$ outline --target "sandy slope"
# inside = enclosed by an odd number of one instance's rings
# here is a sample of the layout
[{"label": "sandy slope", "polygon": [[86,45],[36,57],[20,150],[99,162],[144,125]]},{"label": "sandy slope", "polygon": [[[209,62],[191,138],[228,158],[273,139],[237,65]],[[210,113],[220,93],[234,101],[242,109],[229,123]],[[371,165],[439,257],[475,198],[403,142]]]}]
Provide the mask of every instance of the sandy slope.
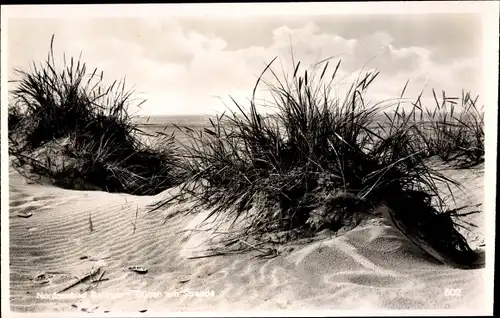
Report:
[{"label": "sandy slope", "polygon": [[[276,310],[379,309],[440,309],[457,308],[468,309],[483,308],[484,269],[466,271],[454,269],[429,261],[405,238],[388,226],[378,224],[365,225],[336,238],[326,238],[317,242],[295,247],[291,252],[272,259],[256,259],[249,255],[225,256],[196,259],[188,258],[202,251],[203,243],[199,236],[189,236],[181,230],[192,228],[198,222],[197,218],[174,216],[164,224],[164,216],[175,211],[170,210],[147,213],[147,206],[167,194],[151,197],[136,197],[128,195],[64,190],[53,187],[28,184],[13,170],[10,174],[10,288],[11,310],[18,312],[58,311],[77,312],[84,310],[97,313],[136,312],[147,309],[147,313],[174,311]],[[52,295],[94,268],[99,266],[105,271],[103,278],[110,279],[99,283],[82,283],[63,293],[59,299],[40,299],[41,293]],[[482,202],[482,174],[481,170],[464,175],[470,198],[462,197],[469,203]],[[150,271],[142,276],[126,268],[134,265],[144,266]],[[200,292],[206,295],[174,295],[180,291]],[[28,218],[17,217],[17,213],[28,211],[34,214]],[[446,288],[456,289],[461,295],[446,295]],[[132,225],[138,210],[135,234]],[[470,238],[476,243],[481,238],[473,234]],[[89,231],[89,214],[93,225],[93,232]],[[86,288],[92,288],[85,294],[79,293]]]}]

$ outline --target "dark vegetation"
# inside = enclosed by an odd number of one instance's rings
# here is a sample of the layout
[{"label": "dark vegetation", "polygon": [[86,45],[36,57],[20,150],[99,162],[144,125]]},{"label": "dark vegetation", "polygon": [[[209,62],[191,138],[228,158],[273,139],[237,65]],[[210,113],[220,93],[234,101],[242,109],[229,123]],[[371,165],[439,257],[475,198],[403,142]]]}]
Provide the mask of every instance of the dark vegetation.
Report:
[{"label": "dark vegetation", "polygon": [[[410,235],[417,235],[456,264],[469,264],[477,257],[457,230],[459,210],[448,209],[438,183],[459,186],[457,182],[448,178],[432,167],[430,159],[436,154],[448,161],[455,159],[442,153],[458,153],[463,157],[471,156],[478,162],[483,140],[475,137],[481,123],[477,121],[465,126],[464,117],[472,113],[472,108],[467,108],[457,120],[463,126],[457,130],[448,126],[443,106],[435,116],[421,107],[420,98],[408,109],[399,104],[365,106],[364,95],[379,73],[368,73],[353,84],[344,99],[332,97],[331,90],[340,62],[335,67],[331,76],[326,78],[329,62],[322,65],[320,72],[301,71],[300,63],[294,63],[293,75],[280,79],[271,67],[272,61],[266,68],[256,84],[249,111],[233,100],[238,110],[210,121],[212,127],[201,130],[184,129],[194,141],[185,147],[184,170],[189,172],[189,177],[178,196],[158,203],[155,208],[194,199],[195,204],[189,211],[208,209],[210,218],[221,224],[230,220],[234,226],[240,220],[236,237],[247,246],[257,247],[280,237],[281,242],[312,235],[325,228],[336,231],[344,227],[353,227],[370,214],[377,213],[377,207],[388,206],[401,231]],[[273,102],[258,105],[255,93],[261,80],[273,94]],[[257,111],[259,105],[277,109],[275,116],[264,116]],[[425,116],[441,122],[426,127],[416,118]],[[271,73],[272,81],[263,81],[264,72]],[[427,128],[439,132],[436,137],[427,135]],[[466,105],[475,107],[467,94],[464,99]],[[377,120],[382,112],[386,125]],[[437,144],[442,147],[438,149],[426,148]],[[235,243],[232,236],[228,243]]]},{"label": "dark vegetation", "polygon": [[435,91],[432,92],[436,103],[435,108],[423,110],[421,105],[415,105],[419,111],[418,125],[415,125],[415,130],[422,145],[428,156],[437,156],[444,162],[459,168],[465,168],[474,166],[484,162],[484,112],[483,107],[477,106],[478,96],[474,98],[467,92],[462,91],[462,98],[454,97],[447,97],[444,91],[442,93],[442,98],[440,103],[437,97]]},{"label": "dark vegetation", "polygon": [[91,73],[87,72],[86,64],[72,58],[67,62],[65,57],[62,71],[58,69],[54,59],[52,38],[49,54],[45,62],[38,66],[34,64],[29,71],[15,70],[20,78],[17,82],[17,87],[11,92],[13,101],[9,109],[9,153],[14,158],[13,166],[27,178],[38,180],[42,177],[57,185],[69,188],[98,189],[114,192],[121,192],[146,195],[158,193],[178,183],[180,174],[176,166],[177,159],[172,135],[158,137],[156,148],[144,142],[145,134],[132,122],[132,118],[128,113],[132,92],[125,90],[125,81],[113,82],[108,88],[103,85],[103,74],[94,69]]}]

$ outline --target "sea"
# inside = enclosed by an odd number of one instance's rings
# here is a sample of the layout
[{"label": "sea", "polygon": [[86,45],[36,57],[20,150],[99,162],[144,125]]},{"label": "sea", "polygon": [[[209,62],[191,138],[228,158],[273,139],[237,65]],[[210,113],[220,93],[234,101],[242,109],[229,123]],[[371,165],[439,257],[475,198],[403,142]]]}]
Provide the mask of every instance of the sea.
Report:
[{"label": "sea", "polygon": [[[175,142],[181,145],[191,142],[191,139],[186,132],[185,127],[195,131],[211,127],[210,120],[215,120],[217,116],[202,114],[195,115],[163,115],[141,116],[136,117],[132,120],[137,124],[139,129],[151,136],[145,137],[148,142],[154,142],[158,137],[158,133],[168,135],[175,134]],[[387,126],[389,123],[387,117],[381,114],[380,113],[369,127],[378,133],[382,132],[380,126]],[[424,122],[417,119],[417,122],[424,123]]]},{"label": "sea", "polygon": [[214,118],[214,116],[200,114],[202,115],[163,115],[141,116],[135,117],[133,120],[141,131],[149,135],[145,137],[148,142],[152,142],[158,138],[158,134],[163,135],[161,134],[169,135],[174,134],[176,143],[180,145],[191,141],[184,127],[194,130],[201,130],[210,127],[210,118]]}]

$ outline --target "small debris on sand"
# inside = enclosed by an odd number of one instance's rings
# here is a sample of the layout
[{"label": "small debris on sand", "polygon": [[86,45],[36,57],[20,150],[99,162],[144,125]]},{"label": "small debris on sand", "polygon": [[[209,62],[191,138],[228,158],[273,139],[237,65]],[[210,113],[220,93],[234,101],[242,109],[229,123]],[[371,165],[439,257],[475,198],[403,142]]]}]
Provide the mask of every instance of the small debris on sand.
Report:
[{"label": "small debris on sand", "polygon": [[145,268],[140,266],[129,266],[128,269],[135,272],[142,274],[144,274],[148,272],[149,271]]},{"label": "small debris on sand", "polygon": [[30,212],[26,213],[17,213],[17,215],[18,217],[27,218],[31,217],[33,214]]}]

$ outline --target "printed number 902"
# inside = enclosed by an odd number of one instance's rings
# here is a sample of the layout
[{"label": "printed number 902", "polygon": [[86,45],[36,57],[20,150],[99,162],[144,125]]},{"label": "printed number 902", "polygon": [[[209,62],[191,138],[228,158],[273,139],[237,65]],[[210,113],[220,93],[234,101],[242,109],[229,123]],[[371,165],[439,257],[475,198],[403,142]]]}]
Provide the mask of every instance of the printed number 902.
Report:
[{"label": "printed number 902", "polygon": [[457,297],[461,296],[461,289],[445,288],[444,293],[445,296],[452,296]]}]

